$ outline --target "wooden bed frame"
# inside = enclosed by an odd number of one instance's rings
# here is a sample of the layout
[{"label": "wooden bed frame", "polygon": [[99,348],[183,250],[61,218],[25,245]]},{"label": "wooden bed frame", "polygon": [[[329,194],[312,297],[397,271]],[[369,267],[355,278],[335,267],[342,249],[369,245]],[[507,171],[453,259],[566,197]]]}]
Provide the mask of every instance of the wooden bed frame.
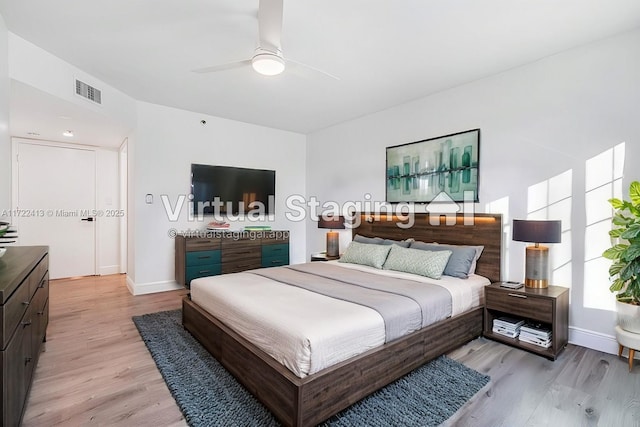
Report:
[{"label": "wooden bed frame", "polygon": [[[304,378],[299,378],[269,355],[236,333],[185,296],[183,303],[183,325],[204,347],[286,426],[314,426],[434,358],[458,347],[480,335],[483,323],[483,306],[437,323]],[[361,214],[361,225],[353,230],[353,235],[376,236],[398,240],[411,237],[418,241],[486,246],[477,264],[476,273],[495,281],[500,280],[500,260],[502,236],[501,215],[475,214],[471,225],[465,225],[465,217],[458,215],[454,225],[446,225],[446,217],[440,218],[440,225],[430,225],[428,214],[414,214],[415,225],[408,229],[399,228],[395,223],[402,222],[396,217],[378,217],[374,214]]]}]

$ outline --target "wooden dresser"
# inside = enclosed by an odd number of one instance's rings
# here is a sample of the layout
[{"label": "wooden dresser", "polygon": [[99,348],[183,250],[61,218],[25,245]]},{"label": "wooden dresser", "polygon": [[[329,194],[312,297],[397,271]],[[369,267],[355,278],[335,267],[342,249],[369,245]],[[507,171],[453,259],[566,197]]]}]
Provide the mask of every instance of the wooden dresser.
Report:
[{"label": "wooden dresser", "polygon": [[0,354],[0,379],[2,386],[0,393],[0,411],[2,415],[1,426],[18,426],[21,421],[34,372],[45,337],[48,320],[48,298],[49,294],[48,265],[48,247],[43,246],[7,247],[7,252],[0,260],[0,345],[2,350]]},{"label": "wooden dresser", "polygon": [[242,232],[224,231],[205,231],[197,232],[187,235],[177,235],[175,241],[175,281],[183,286],[189,287],[191,280],[200,277],[239,272],[253,269],[285,265],[289,265],[289,231],[274,230],[272,231],[246,231]]}]

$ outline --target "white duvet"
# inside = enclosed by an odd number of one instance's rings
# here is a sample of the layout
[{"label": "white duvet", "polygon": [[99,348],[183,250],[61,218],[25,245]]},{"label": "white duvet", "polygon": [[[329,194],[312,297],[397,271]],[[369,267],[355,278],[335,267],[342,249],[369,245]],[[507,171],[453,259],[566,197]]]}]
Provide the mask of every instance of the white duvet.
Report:
[{"label": "white duvet", "polygon": [[[284,284],[250,273],[236,273],[196,279],[191,282],[191,297],[193,301],[285,366],[301,378],[385,343],[385,328],[383,318],[373,309]],[[490,281],[482,276],[473,275],[467,279],[458,279],[447,276],[437,280],[405,273],[392,272],[358,265],[333,262],[338,266],[439,285],[448,290],[452,297],[453,316],[480,304],[483,288]]]}]

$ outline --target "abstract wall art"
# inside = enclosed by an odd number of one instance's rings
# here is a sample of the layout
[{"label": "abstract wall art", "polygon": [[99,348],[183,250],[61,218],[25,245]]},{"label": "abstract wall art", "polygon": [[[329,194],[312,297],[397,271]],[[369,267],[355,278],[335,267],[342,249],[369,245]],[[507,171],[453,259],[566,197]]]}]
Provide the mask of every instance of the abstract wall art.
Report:
[{"label": "abstract wall art", "polygon": [[[470,201],[478,202],[480,128],[462,132],[389,147],[386,148],[386,202],[409,202],[426,203],[435,200],[451,200],[455,202]],[[448,197],[443,197],[441,193],[445,193]]]}]

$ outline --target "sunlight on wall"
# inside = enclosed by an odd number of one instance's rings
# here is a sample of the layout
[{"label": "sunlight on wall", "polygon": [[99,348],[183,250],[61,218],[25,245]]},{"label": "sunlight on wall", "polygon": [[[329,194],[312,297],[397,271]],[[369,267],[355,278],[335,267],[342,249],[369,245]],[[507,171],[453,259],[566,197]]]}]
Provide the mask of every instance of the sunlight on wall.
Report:
[{"label": "sunlight on wall", "polygon": [[509,280],[510,277],[509,272],[509,255],[510,253],[509,248],[511,240],[511,222],[509,214],[509,197],[505,197],[494,201],[487,203],[485,207],[485,212],[495,214],[502,214],[502,220],[503,228],[502,241],[503,247],[502,254],[501,279],[505,280]]},{"label": "sunlight on wall", "polygon": [[572,265],[571,261],[572,241],[571,233],[572,191],[572,169],[529,187],[528,194],[527,219],[542,220],[562,220],[562,243],[549,245],[551,270],[550,284],[571,288],[572,278]]},{"label": "sunlight on wall", "polygon": [[611,220],[613,212],[607,200],[613,197],[621,198],[623,194],[622,189],[622,179],[624,166],[625,148],[625,143],[620,143],[614,147],[586,161],[585,166],[585,214],[586,218],[584,268],[584,307],[615,311],[615,298],[609,290],[608,270],[611,262],[601,256],[602,252],[609,247],[611,243],[607,232],[611,229]]}]

